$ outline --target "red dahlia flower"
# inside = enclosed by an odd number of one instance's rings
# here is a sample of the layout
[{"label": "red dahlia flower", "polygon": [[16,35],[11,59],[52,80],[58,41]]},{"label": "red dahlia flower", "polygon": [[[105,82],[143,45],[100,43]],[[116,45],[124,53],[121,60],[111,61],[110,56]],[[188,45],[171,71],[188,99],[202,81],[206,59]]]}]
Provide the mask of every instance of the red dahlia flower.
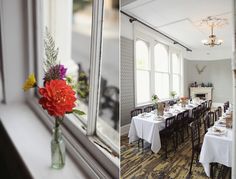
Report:
[{"label": "red dahlia flower", "polygon": [[62,116],[67,112],[72,112],[72,111],[75,106],[76,97],[75,99],[75,93],[71,87],[65,83],[67,82],[63,80],[51,80],[47,82],[46,81],[45,87],[41,88],[39,88],[39,92],[42,96],[39,100],[39,104],[41,104],[43,108],[44,109],[48,111],[49,115],[56,117]]}]

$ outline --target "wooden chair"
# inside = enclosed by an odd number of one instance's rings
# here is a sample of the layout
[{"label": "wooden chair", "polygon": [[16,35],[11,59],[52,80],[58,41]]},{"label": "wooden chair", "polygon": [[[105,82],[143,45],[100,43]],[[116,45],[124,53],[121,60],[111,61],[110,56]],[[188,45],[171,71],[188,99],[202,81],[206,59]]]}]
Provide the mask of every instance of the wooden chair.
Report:
[{"label": "wooden chair", "polygon": [[177,114],[175,122],[175,126],[176,138],[176,147],[178,147],[178,139],[179,141],[178,136],[182,137],[181,138],[181,141],[184,142],[184,125],[183,116],[183,112],[182,112],[178,114]]},{"label": "wooden chair", "polygon": [[198,158],[201,150],[200,137],[200,128],[199,124],[197,120],[194,121],[189,125],[191,130],[191,134],[192,150],[192,154],[190,167],[189,174],[191,174],[192,170],[192,166],[195,155],[196,155],[197,159],[196,157],[196,162],[198,162]]},{"label": "wooden chair", "polygon": [[212,119],[209,114],[209,113],[205,115],[204,120],[204,130],[206,134],[208,129],[209,128],[214,125],[214,118]]},{"label": "wooden chair", "polygon": [[206,113],[208,110],[208,101],[205,101],[204,104],[204,109]]},{"label": "wooden chair", "polygon": [[185,130],[186,128],[187,136],[188,138],[189,136],[189,128],[188,130],[190,121],[189,114],[189,110],[187,110],[183,112],[183,118],[184,126],[183,126]]},{"label": "wooden chair", "polygon": [[156,105],[152,105],[152,110],[155,110],[156,109]]},{"label": "wooden chair", "polygon": [[222,107],[220,106],[218,107],[219,113],[219,117],[223,116],[222,115]]},{"label": "wooden chair", "polygon": [[214,124],[215,118],[214,120],[215,116],[214,112],[211,111],[207,113],[209,115],[210,119],[210,126],[213,126]]},{"label": "wooden chair", "polygon": [[210,111],[212,106],[212,100],[209,100],[208,103],[207,110]]},{"label": "wooden chair", "polygon": [[143,112],[141,108],[136,108],[138,109],[135,109],[130,112],[131,116],[131,118],[138,115],[139,114],[141,114]]},{"label": "wooden chair", "polygon": [[223,108],[225,114],[226,111],[229,107],[229,101],[228,101],[224,103]]},{"label": "wooden chair", "polygon": [[215,114],[215,118],[214,118],[216,122],[219,118],[219,112],[220,114],[219,109],[218,107],[214,112]]},{"label": "wooden chair", "polygon": [[143,111],[146,112],[151,112],[153,110],[153,106],[148,106],[144,108]]},{"label": "wooden chair", "polygon": [[170,141],[167,139],[172,139],[173,141],[173,145],[175,150],[176,148],[175,136],[175,116],[174,116],[167,118],[165,122],[165,130],[164,128],[161,132],[160,130],[160,135],[163,140],[161,141],[163,141],[163,145],[165,150],[165,156],[167,159],[168,147],[167,149],[168,145],[168,141]]}]

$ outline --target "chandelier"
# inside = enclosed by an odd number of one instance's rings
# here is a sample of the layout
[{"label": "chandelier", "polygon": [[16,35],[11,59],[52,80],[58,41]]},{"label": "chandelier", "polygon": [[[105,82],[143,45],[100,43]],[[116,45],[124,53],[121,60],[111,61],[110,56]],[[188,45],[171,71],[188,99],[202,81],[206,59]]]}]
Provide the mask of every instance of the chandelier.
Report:
[{"label": "chandelier", "polygon": [[221,45],[223,42],[223,40],[219,39],[217,39],[216,35],[214,33],[214,28],[218,28],[223,27],[226,23],[227,25],[227,19],[223,18],[208,16],[210,17],[208,17],[204,19],[202,19],[201,24],[201,25],[205,25],[211,29],[211,34],[209,36],[208,40],[202,40],[202,42],[204,45],[212,47]]},{"label": "chandelier", "polygon": [[223,42],[223,40],[219,39],[216,38],[216,35],[214,35],[213,30],[214,26],[211,26],[211,36],[210,34],[208,40],[202,40],[202,42],[204,45],[212,47],[221,45]]}]

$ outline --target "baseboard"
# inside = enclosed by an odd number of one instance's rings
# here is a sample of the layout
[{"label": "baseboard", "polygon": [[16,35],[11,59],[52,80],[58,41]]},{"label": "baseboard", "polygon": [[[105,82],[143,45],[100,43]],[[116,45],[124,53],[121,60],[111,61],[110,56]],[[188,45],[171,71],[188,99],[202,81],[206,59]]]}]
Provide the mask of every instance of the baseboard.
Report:
[{"label": "baseboard", "polygon": [[130,126],[130,124],[128,124],[121,127],[121,136],[124,135],[128,134]]}]

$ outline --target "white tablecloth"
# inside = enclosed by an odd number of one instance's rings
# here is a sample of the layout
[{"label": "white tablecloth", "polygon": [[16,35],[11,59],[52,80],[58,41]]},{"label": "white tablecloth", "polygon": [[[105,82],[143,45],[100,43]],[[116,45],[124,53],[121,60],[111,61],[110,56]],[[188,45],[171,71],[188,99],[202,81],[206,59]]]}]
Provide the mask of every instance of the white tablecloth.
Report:
[{"label": "white tablecloth", "polygon": [[[164,118],[166,118],[161,121],[155,120],[156,116],[153,111],[151,113],[147,113],[147,117],[140,115],[136,116],[132,118],[128,138],[129,136],[129,143],[131,143],[139,139],[139,138],[143,139],[149,143],[151,144],[151,150],[155,153],[156,153],[160,150],[161,146],[161,144],[159,132],[163,129],[165,128],[165,119],[169,116],[164,116]],[[198,105],[192,105],[192,107],[188,107],[184,108],[178,105],[176,105],[167,112],[172,114],[176,116],[177,114],[186,110],[190,110],[190,118],[191,116],[193,107],[195,107]]]},{"label": "white tablecloth", "polygon": [[204,139],[200,155],[200,164],[201,162],[203,166],[206,174],[209,178],[210,176],[210,163],[212,163],[214,162],[222,164],[226,166],[231,167],[232,163],[232,129],[227,129],[227,133],[225,135],[219,136],[214,135],[209,132],[206,133]]},{"label": "white tablecloth", "polygon": [[143,139],[148,142],[151,143],[151,150],[155,153],[156,153],[160,150],[161,146],[159,131],[165,128],[165,120],[163,120],[159,121],[155,120],[155,114],[152,114],[148,113],[152,116],[148,117],[137,116],[133,117],[131,123],[128,138],[129,136],[129,141],[130,143],[139,139],[139,138]]},{"label": "white tablecloth", "polygon": [[[153,110],[152,112],[148,113],[146,117],[141,115],[136,116],[132,118],[128,136],[129,138],[129,143],[131,143],[139,139],[140,138],[145,140],[146,141],[151,144],[151,150],[155,153],[156,153],[160,150],[161,146],[161,142],[159,133],[161,130],[165,128],[165,120],[168,116],[164,115],[164,119],[160,121],[156,119],[156,115]],[[170,113],[175,116],[179,113],[188,110],[190,111],[189,116],[190,118],[192,115],[192,109],[197,106],[201,104],[201,103],[197,104],[192,104],[188,105],[184,108],[183,108],[179,105],[175,105],[166,112],[164,113]]]}]

